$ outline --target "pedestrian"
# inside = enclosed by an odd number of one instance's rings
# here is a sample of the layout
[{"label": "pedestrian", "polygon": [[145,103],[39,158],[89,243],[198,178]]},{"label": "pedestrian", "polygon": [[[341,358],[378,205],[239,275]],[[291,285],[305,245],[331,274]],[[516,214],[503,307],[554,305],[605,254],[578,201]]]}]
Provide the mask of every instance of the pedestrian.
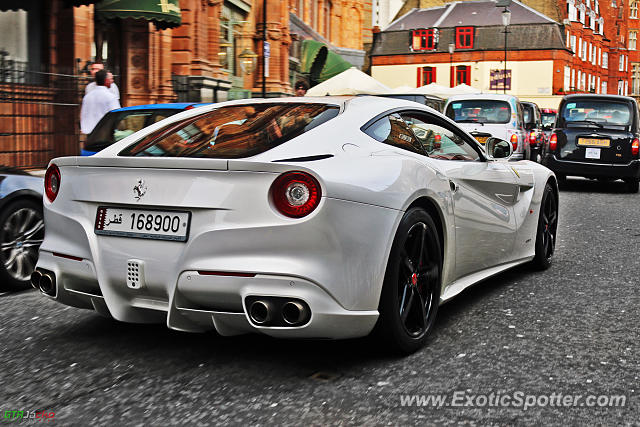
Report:
[{"label": "pedestrian", "polygon": [[106,113],[114,109],[120,108],[120,103],[114,94],[106,87],[107,73],[105,70],[100,70],[95,73],[95,81],[96,87],[85,94],[82,102],[80,122],[82,133],[89,134]]},{"label": "pedestrian", "polygon": [[309,87],[306,81],[302,80],[298,80],[295,84],[294,88],[295,92],[295,96],[305,96],[307,91]]},{"label": "pedestrian", "polygon": [[[85,95],[87,94],[96,87],[95,76],[96,72],[100,70],[104,70],[104,64],[96,62],[90,65],[89,70],[94,81],[90,82],[85,88]],[[119,89],[114,81],[112,72],[111,74],[107,69],[108,76],[108,80],[110,74],[110,84],[105,85],[116,97],[116,99],[120,100],[120,96]]]}]

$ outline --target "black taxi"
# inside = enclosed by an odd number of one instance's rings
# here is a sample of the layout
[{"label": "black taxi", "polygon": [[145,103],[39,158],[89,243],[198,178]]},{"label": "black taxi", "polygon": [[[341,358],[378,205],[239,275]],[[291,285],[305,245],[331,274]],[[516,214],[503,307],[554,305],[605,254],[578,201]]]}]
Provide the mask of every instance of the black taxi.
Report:
[{"label": "black taxi", "polygon": [[558,110],[558,115],[555,127],[545,146],[542,163],[555,172],[559,180],[565,179],[567,175],[608,180],[621,179],[625,181],[630,192],[638,193],[640,174],[639,145],[640,131],[640,119],[637,103],[633,98],[624,96],[587,94],[576,94],[563,97]]}]

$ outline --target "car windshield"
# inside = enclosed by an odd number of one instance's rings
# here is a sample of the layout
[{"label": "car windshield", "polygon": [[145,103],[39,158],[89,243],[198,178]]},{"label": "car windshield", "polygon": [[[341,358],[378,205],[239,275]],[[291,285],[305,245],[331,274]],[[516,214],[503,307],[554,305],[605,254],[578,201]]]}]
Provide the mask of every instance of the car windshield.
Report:
[{"label": "car windshield", "polygon": [[522,103],[523,113],[523,121],[526,123],[535,123],[533,107],[529,105],[523,104]]},{"label": "car windshield", "polygon": [[511,118],[511,109],[508,102],[497,100],[461,100],[451,102],[446,109],[446,115],[450,118],[459,123],[472,122],[500,124],[504,124],[509,122]]},{"label": "car windshield", "polygon": [[543,126],[553,126],[555,122],[556,117],[556,113],[542,113],[542,122]]},{"label": "car windshield", "polygon": [[333,118],[338,114],[339,108],[333,105],[305,103],[266,103],[260,104],[225,106],[206,113],[170,124],[124,149],[119,155],[126,156],[198,157],[203,158],[241,158],[256,155],[292,139]]},{"label": "car windshield", "polygon": [[99,151],[127,136],[128,136],[147,126],[181,111],[180,109],[142,109],[136,110],[115,111],[107,113],[103,119],[98,123],[85,142],[85,149],[92,151]]},{"label": "car windshield", "polygon": [[621,102],[588,99],[590,100],[578,100],[565,103],[560,113],[563,120],[568,124],[575,122],[576,124],[591,123],[598,125],[619,125],[626,126],[630,124],[631,112],[629,104]]}]

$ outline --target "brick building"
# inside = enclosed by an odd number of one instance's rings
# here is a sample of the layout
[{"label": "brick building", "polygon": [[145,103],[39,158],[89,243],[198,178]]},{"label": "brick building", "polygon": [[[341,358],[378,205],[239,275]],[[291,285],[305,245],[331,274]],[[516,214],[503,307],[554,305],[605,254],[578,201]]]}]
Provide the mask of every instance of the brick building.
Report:
[{"label": "brick building", "polygon": [[[263,1],[239,0],[55,0],[3,0],[0,4],[0,27],[3,31],[0,45],[0,164],[24,167],[40,167],[56,156],[78,153],[82,137],[79,133],[79,107],[89,76],[87,68],[91,60],[101,61],[114,73],[120,92],[122,106],[175,101],[212,102],[263,95],[263,35],[267,35],[268,55],[264,86],[267,97],[292,94],[292,84],[298,73],[307,78],[314,63],[327,73],[336,64],[347,66],[362,64],[364,58],[363,43],[371,39],[371,0],[312,0],[266,1],[266,28],[263,22]],[[307,39],[324,41],[305,64],[309,68],[290,71],[291,64],[299,68],[302,63],[302,42]],[[291,16],[308,31],[291,34]],[[318,52],[327,53],[331,51],[332,62]]]},{"label": "brick building", "polygon": [[[566,93],[583,92],[628,94],[631,75],[628,50],[625,41],[629,21],[628,10],[623,6],[595,0],[530,0],[522,3],[513,0],[510,7],[511,19],[507,41],[507,76],[507,92],[535,101],[544,106],[555,106],[558,96]],[[441,84],[466,83],[485,91],[502,91],[502,74],[499,70],[504,68],[504,29],[500,16],[502,9],[493,2],[463,1],[447,3],[436,0],[410,0],[405,3],[396,20],[380,34],[372,53],[372,75],[388,85],[395,86],[406,84],[406,72],[396,83],[385,79],[384,74],[391,75],[391,70],[380,67],[395,65],[413,65],[413,74],[417,84],[432,81],[428,71],[437,69],[436,81]],[[432,49],[414,45],[415,36],[432,44],[433,34],[437,34],[437,44]],[[461,37],[469,37],[476,42],[469,45],[461,44]],[[400,40],[392,50],[388,41],[391,37]],[[449,54],[448,45],[453,44],[453,53]],[[410,9],[418,5],[427,9]]]}]

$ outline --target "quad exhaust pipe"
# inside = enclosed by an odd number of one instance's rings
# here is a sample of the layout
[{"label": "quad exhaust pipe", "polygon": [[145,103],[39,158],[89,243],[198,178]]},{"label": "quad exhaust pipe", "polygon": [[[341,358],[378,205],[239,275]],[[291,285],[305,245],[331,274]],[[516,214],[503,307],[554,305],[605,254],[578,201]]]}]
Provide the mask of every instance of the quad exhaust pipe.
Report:
[{"label": "quad exhaust pipe", "polygon": [[42,270],[35,270],[32,274],[30,280],[31,284],[34,288],[38,289],[43,293],[50,296],[55,296],[56,291],[55,280],[55,273]]},{"label": "quad exhaust pipe", "polygon": [[305,306],[298,302],[292,301],[288,301],[283,305],[282,310],[282,317],[285,322],[290,325],[295,326],[302,323],[307,317],[307,310]]},{"label": "quad exhaust pipe", "polygon": [[278,327],[302,326],[308,322],[311,316],[310,310],[307,304],[300,300],[293,300],[288,298],[276,297],[249,297],[247,300],[248,314],[251,322],[259,326]]},{"label": "quad exhaust pipe", "polygon": [[252,303],[249,310],[249,314],[252,320],[257,324],[262,325],[268,323],[272,319],[273,311],[270,303],[266,301],[262,300],[257,300]]}]

